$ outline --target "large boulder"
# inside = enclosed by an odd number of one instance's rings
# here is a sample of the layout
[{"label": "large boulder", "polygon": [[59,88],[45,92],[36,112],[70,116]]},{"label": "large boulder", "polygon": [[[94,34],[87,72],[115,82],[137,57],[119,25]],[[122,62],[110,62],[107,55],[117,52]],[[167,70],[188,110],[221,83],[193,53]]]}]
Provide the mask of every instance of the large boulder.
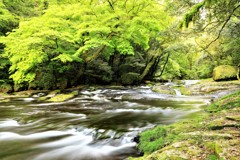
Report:
[{"label": "large boulder", "polygon": [[237,68],[233,67],[234,66],[224,65],[220,65],[222,66],[215,67],[213,71],[213,80],[217,81],[226,80],[232,80],[237,79],[237,72],[238,72]]},{"label": "large boulder", "polygon": [[126,73],[121,76],[121,81],[123,85],[132,85],[138,82],[140,74],[132,72],[128,72],[130,73]]}]

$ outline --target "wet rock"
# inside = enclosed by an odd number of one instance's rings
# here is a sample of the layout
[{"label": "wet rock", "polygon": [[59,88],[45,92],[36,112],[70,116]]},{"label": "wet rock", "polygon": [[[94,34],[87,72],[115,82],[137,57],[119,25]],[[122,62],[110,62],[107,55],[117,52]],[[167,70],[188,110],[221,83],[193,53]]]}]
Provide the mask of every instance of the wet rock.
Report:
[{"label": "wet rock", "polygon": [[226,65],[222,65],[220,66],[219,66],[215,68],[214,67],[213,74],[213,78],[215,81],[228,80],[237,79],[237,74],[239,74],[237,70],[238,69],[232,66]]},{"label": "wet rock", "polygon": [[175,95],[175,93],[174,89],[168,86],[164,85],[156,85],[158,86],[153,86],[152,89],[154,91],[161,94],[168,94]]},{"label": "wet rock", "polygon": [[140,141],[140,136],[139,135],[133,138],[133,142],[139,143]]},{"label": "wet rock", "polygon": [[58,94],[49,99],[48,101],[55,102],[62,102],[72,98],[76,95],[75,94],[73,91],[72,93],[64,94]]}]

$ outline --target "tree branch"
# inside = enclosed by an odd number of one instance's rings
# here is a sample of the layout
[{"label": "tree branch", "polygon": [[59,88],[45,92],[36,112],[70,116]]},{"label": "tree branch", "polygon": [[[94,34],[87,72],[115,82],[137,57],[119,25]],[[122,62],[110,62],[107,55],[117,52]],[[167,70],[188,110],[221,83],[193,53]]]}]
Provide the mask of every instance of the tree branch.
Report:
[{"label": "tree branch", "polygon": [[234,14],[234,12],[240,7],[240,3],[239,5],[235,7],[231,13],[223,24],[219,32],[218,33],[217,37],[208,44],[204,49],[205,51],[208,47],[209,48],[210,45],[217,41],[220,37],[223,30],[226,26],[228,22],[229,22],[231,18]]},{"label": "tree branch", "polygon": [[[99,57],[101,53],[106,47],[106,45],[101,45],[92,55],[92,56],[87,57],[85,61],[87,63],[88,63],[95,59]],[[111,39],[115,34],[116,33],[112,32],[107,36],[107,39]]]},{"label": "tree branch", "polygon": [[107,1],[109,4],[112,10],[114,11],[114,7],[112,3],[111,4],[110,0],[107,0]]}]

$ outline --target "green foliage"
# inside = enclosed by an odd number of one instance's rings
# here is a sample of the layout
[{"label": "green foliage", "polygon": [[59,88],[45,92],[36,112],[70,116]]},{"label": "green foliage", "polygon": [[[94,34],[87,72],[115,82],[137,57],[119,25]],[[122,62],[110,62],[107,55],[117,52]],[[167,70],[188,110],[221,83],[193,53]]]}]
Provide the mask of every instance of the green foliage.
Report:
[{"label": "green foliage", "polygon": [[[121,0],[117,1],[95,0],[88,1],[70,0],[18,0],[14,1],[0,0],[0,28],[1,36],[0,41],[1,47],[0,58],[0,79],[10,82],[12,78],[14,83],[25,86],[31,84],[30,88],[53,88],[58,87],[64,80],[64,86],[69,86],[85,82],[98,82],[109,83],[112,81],[119,81],[119,76],[125,82],[133,84],[140,79],[151,79],[154,75],[159,76],[161,73],[163,79],[192,79],[209,77],[212,72],[212,68],[217,64],[239,65],[239,32],[239,10],[236,10],[222,32],[223,37],[220,39],[221,45],[217,45],[201,53],[202,46],[208,45],[206,41],[202,41],[199,46],[196,41],[201,34],[192,34],[188,31],[181,35],[177,28],[177,21],[180,17],[182,13],[188,10],[180,24],[181,27],[188,27],[189,22],[197,20],[205,25],[214,20],[213,24],[206,25],[206,29],[213,27],[206,37],[218,35],[217,31],[221,25],[214,25],[216,20],[216,24],[222,24],[228,17],[230,12],[239,5],[236,0],[219,1],[215,0],[207,0],[197,3],[190,0],[180,1],[173,1],[167,0],[163,2],[152,0]],[[203,17],[198,16],[201,12],[202,7],[206,13]],[[207,54],[210,59],[206,60],[206,57],[201,60],[202,55]],[[168,54],[170,55],[169,60],[165,65],[165,60]],[[200,25],[194,28],[198,33],[200,27],[204,27]],[[131,64],[133,69],[129,69],[128,64]],[[132,78],[128,77],[130,71],[131,73]],[[1,50],[5,47],[4,54]],[[7,70],[9,70],[10,76],[8,75]],[[168,17],[169,13],[173,17]],[[76,73],[74,77],[72,73]]]},{"label": "green foliage", "polygon": [[199,65],[199,67],[197,71],[197,73],[200,79],[203,79],[212,77],[213,68],[214,68],[213,64],[207,63],[209,64],[205,64]]},{"label": "green foliage", "polygon": [[47,0],[1,0],[6,7],[9,11],[10,12],[14,15],[19,18],[33,17],[42,14],[42,10],[45,9]]},{"label": "green foliage", "polygon": [[8,11],[6,7],[3,3],[2,0],[0,2],[0,36],[2,36],[6,34],[6,33],[10,31],[15,27],[16,27],[18,22],[17,21],[15,17],[12,13]]},{"label": "green foliage", "polygon": [[179,79],[181,77],[181,73],[180,69],[181,69],[180,65],[174,60],[170,58],[165,70],[162,76],[162,79],[166,80],[171,79],[171,80],[175,79]]},{"label": "green foliage", "polygon": [[109,84],[111,82],[112,78],[113,70],[112,72],[111,66],[107,65],[109,64],[99,59],[98,60],[90,62],[86,69],[84,75],[85,73],[86,80],[88,84],[94,84],[98,83],[103,84]]},{"label": "green foliage", "polygon": [[[90,62],[100,58],[105,60],[109,60],[110,56],[114,54],[127,55],[134,55],[136,46],[144,50],[149,49],[149,38],[156,37],[159,32],[166,29],[169,20],[167,15],[163,11],[161,5],[154,0],[148,1],[144,0],[136,1],[119,1],[111,5],[106,1],[90,1],[81,1],[53,1],[49,2],[44,13],[30,19],[21,21],[19,27],[12,32],[0,41],[6,46],[5,51],[5,56],[8,57],[11,63],[10,72],[12,78],[15,84],[28,84],[41,79],[49,79],[54,86],[58,82],[61,76],[66,76],[67,80],[71,77],[63,73],[69,72],[72,68],[76,68],[75,64],[84,62],[91,65]],[[28,8],[33,5],[33,1],[29,0],[30,4],[24,3],[23,10],[16,10],[24,14],[16,13],[17,15],[29,17],[34,16],[24,12],[24,7]],[[32,9],[41,10],[41,5],[46,1],[37,1]],[[111,76],[103,77],[104,80],[111,81]],[[8,3],[8,6],[18,7],[15,3]],[[110,74],[112,74],[109,70],[101,67]],[[40,72],[46,72],[47,78]],[[54,74],[54,76],[49,75]]]},{"label": "green foliage", "polygon": [[[12,65],[10,68],[11,77],[17,85],[24,82],[31,82],[35,79],[36,75],[37,68],[44,65],[47,69],[51,61],[60,61],[59,64],[64,63],[76,61],[79,62],[82,60],[78,57],[74,57],[74,50],[75,44],[73,41],[74,34],[74,30],[70,26],[75,24],[78,22],[69,22],[67,16],[74,13],[66,13],[66,10],[60,10],[60,8],[56,8],[56,10],[52,10],[48,12],[43,16],[38,18],[33,18],[29,21],[21,22],[19,28],[12,32],[7,37],[3,39],[3,43],[6,45],[5,52],[9,59]],[[55,14],[57,11],[58,15]]]}]

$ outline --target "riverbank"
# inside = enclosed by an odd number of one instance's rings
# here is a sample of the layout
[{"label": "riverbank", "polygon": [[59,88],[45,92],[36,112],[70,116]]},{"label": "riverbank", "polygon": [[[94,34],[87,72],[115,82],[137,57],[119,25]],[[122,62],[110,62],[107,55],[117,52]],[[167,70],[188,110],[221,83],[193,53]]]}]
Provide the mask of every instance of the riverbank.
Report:
[{"label": "riverbank", "polygon": [[[144,156],[139,158],[135,158],[135,160],[141,160],[156,159],[161,160],[170,159],[168,160],[185,159],[209,160],[226,159],[237,160],[240,156],[240,94],[240,90],[239,90],[229,95],[224,96],[205,108],[205,113],[193,119],[180,122],[165,126],[159,126],[153,129],[144,132],[140,134],[140,142],[138,147],[144,154]],[[200,89],[207,86],[210,88],[215,88],[215,93],[217,88],[226,88],[233,85],[237,85],[239,82],[235,81],[233,82],[224,82],[200,83],[191,87]],[[229,90],[233,89],[231,86]]]},{"label": "riverbank", "polygon": [[[182,95],[190,96],[193,95],[216,95],[212,97],[215,98],[219,98],[222,96],[226,94],[234,91],[240,89],[240,82],[239,80],[227,81],[223,81],[217,82],[213,80],[212,79],[196,80],[189,80],[177,81],[169,83],[165,83],[163,86],[161,83],[154,84],[153,88],[152,89],[157,92],[161,94],[175,94],[177,89]],[[218,96],[215,96],[217,95],[221,92],[223,93]]]}]

